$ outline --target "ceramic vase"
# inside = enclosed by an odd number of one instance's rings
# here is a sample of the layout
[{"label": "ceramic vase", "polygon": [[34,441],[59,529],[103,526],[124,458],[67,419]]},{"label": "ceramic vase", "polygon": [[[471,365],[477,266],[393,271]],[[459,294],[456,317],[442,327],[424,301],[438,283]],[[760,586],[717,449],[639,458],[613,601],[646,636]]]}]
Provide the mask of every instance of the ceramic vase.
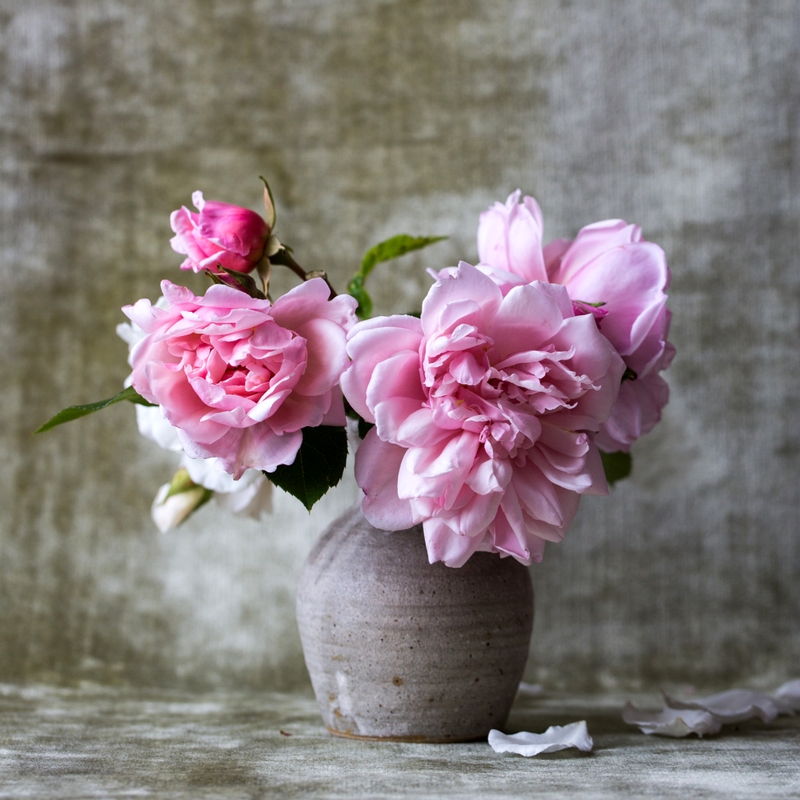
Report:
[{"label": "ceramic vase", "polygon": [[395,741],[444,742],[468,741],[486,736],[491,728],[503,728],[526,664],[533,621],[533,592],[528,569],[512,559],[485,553],[474,554],[462,568],[449,568],[440,563],[429,565],[421,525],[405,531],[385,532],[371,526],[356,506],[334,522],[319,539],[303,567],[297,598],[297,616],[305,658],[324,723],[334,735]]}]

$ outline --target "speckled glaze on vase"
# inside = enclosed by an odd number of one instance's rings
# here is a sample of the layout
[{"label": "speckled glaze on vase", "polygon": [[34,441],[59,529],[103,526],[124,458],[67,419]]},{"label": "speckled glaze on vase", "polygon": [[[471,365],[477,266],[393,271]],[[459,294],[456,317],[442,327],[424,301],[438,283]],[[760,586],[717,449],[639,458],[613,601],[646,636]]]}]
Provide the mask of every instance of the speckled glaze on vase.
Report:
[{"label": "speckled glaze on vase", "polygon": [[467,741],[487,736],[490,729],[504,726],[527,660],[533,621],[533,590],[527,568],[510,558],[478,552],[460,569],[449,568],[440,563],[429,565],[421,527],[390,533],[372,527],[356,506],[334,522],[315,545],[302,570],[297,601],[297,618],[306,662],[324,722],[332,733],[343,736],[396,741],[443,742]]}]

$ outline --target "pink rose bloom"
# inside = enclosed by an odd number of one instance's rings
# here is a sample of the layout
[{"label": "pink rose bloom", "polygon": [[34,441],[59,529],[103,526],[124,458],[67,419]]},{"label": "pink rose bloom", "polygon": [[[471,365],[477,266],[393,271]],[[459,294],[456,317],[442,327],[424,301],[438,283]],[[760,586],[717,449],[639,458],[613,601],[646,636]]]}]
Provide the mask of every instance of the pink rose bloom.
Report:
[{"label": "pink rose bloom", "polygon": [[[667,340],[671,313],[666,307],[669,272],[663,250],[655,244],[642,240],[640,227],[618,220],[599,222],[581,229],[574,241],[556,240],[542,248],[543,223],[539,206],[533,198],[525,196],[520,204],[520,190],[509,196],[505,204],[497,203],[481,215],[478,232],[479,266],[506,290],[522,282],[542,280],[566,286],[578,314],[594,314],[601,331],[622,357],[629,370],[609,419],[602,426],[596,442],[605,451],[629,450],[632,442],[655,427],[669,398],[669,388],[659,373],[668,367],[674,355],[674,348]],[[604,303],[600,309],[591,308],[595,303]]]},{"label": "pink rose bloom", "polygon": [[170,219],[171,228],[177,234],[169,241],[174,251],[188,256],[180,267],[185,270],[219,272],[218,264],[225,268],[244,273],[252,271],[263,257],[270,230],[264,219],[252,210],[220,202],[204,200],[202,192],[195,191],[191,200],[200,213],[191,212],[185,207],[172,212]]},{"label": "pink rose bloom", "polygon": [[218,458],[221,466],[238,479],[248,467],[271,472],[282,464],[292,464],[302,441],[302,428],[322,425],[345,425],[344,410],[338,380],[349,362],[345,350],[346,333],[353,324],[356,301],[347,295],[328,300],[330,288],[318,277],[295,288],[272,304],[225,285],[211,286],[203,297],[195,297],[189,289],[165,281],[161,284],[167,308],[156,308],[146,298],[122,310],[147,335],[131,349],[132,384],[141,395],[162,407],[165,418],[176,428],[184,451],[191,457]]},{"label": "pink rose bloom", "polygon": [[422,522],[430,561],[460,567],[476,550],[510,555],[524,563],[541,560],[545,541],[560,541],[572,521],[581,494],[603,494],[608,492],[602,466],[592,436],[607,417],[616,396],[624,365],[589,315],[575,316],[565,288],[538,282],[512,287],[505,296],[496,283],[474,267],[462,262],[453,272],[444,271],[424,301],[421,318],[398,316],[375,318],[357,324],[349,334],[347,348],[354,364],[342,375],[342,391],[355,410],[374,425],[356,453],[356,480],[366,495],[361,505],[368,520],[377,527],[395,531]]}]

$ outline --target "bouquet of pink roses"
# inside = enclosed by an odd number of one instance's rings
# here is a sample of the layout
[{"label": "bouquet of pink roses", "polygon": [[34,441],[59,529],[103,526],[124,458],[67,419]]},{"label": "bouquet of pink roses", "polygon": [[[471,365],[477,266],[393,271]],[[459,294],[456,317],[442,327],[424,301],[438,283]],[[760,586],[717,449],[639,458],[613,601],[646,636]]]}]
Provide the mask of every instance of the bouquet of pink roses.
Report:
[{"label": "bouquet of pink roses", "polygon": [[[479,264],[460,263],[437,272],[418,315],[371,317],[372,302],[364,284],[375,265],[439,241],[440,237],[396,236],[369,250],[344,295],[337,295],[323,272],[306,272],[275,235],[275,207],[265,183],[265,215],[192,195],[198,213],[183,208],[172,213],[173,249],[186,256],[181,268],[206,273],[212,283],[203,296],[165,280],[157,303],[144,299],[122,309],[131,321],[117,331],[129,343],[132,372],[124,390],[109,400],[63,410],[39,430],[45,430],[122,400],[136,402],[139,430],[162,447],[181,453],[181,469],[157,494],[152,513],[160,529],[167,530],[214,496],[235,512],[257,513],[268,505],[272,484],[290,492],[308,508],[341,479],[347,459],[347,418],[359,434],[354,469],[366,518],[379,529],[400,530],[422,523],[430,561],[459,567],[476,551],[494,552],[528,563],[541,560],[546,541],[560,541],[573,520],[581,494],[607,494],[608,484],[629,472],[631,443],[654,427],[669,396],[662,376],[675,352],[667,341],[670,313],[665,305],[669,274],[662,249],[642,239],[639,227],[614,219],[580,229],[574,241],[558,240],[542,246],[542,215],[535,199],[515,193],[482,214],[478,229]],[[268,290],[273,267],[292,269],[303,282],[273,301]]]}]

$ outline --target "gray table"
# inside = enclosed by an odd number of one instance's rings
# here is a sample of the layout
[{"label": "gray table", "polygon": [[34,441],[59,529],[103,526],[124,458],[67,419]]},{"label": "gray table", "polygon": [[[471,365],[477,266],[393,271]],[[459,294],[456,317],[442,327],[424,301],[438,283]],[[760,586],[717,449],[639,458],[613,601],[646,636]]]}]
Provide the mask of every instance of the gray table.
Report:
[{"label": "gray table", "polygon": [[322,726],[311,694],[220,693],[196,695],[179,692],[86,687],[78,689],[0,686],[0,798],[253,798],[286,797],[353,798],[581,798],[658,797],[747,799],[800,797],[800,717],[781,717],[769,727],[756,721],[725,729],[723,736],[677,740],[645,736],[621,722],[620,709],[627,696],[640,704],[659,705],[656,695],[547,696],[518,699],[506,730],[542,731],[548,726],[585,718],[596,745],[593,754],[557,754],[530,759],[496,754],[483,742],[455,745],[430,745],[359,742],[331,737]]}]

